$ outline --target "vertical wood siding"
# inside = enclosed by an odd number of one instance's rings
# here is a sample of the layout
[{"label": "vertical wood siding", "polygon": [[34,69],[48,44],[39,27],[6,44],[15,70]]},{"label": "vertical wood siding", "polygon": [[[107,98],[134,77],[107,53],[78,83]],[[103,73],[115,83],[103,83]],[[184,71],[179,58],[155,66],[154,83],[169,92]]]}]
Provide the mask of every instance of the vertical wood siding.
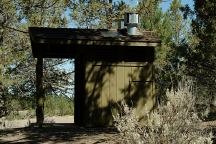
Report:
[{"label": "vertical wood siding", "polygon": [[135,107],[137,115],[141,117],[145,110],[151,110],[153,107],[155,102],[154,93],[154,86],[153,73],[152,75],[153,69],[153,64],[148,62],[120,62],[116,63],[102,62],[98,61],[90,62],[87,61],[85,71],[85,92],[86,96],[84,101],[86,106],[85,112],[86,111],[85,121],[87,126],[107,126],[112,125],[112,114],[115,114],[120,108],[121,101],[125,100],[129,105]]}]

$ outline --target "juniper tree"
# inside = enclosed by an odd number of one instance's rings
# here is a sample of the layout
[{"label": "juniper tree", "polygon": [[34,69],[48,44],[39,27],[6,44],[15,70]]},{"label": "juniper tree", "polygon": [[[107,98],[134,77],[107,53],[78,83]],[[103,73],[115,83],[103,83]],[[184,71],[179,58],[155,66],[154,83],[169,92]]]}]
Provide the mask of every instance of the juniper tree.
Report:
[{"label": "juniper tree", "polygon": [[197,40],[191,54],[189,58],[188,65],[188,70],[190,75],[196,78],[199,94],[199,96],[203,96],[211,101],[211,99],[214,99],[213,95],[215,94],[216,88],[216,79],[215,75],[216,71],[216,38],[216,14],[215,10],[216,8],[216,4],[214,0],[194,0],[194,11],[195,17],[192,22],[192,28],[193,34],[194,36]]},{"label": "juniper tree", "polygon": [[[34,0],[0,0],[0,66],[0,75],[1,91],[4,90],[4,96],[7,100],[10,96],[17,99],[22,98],[22,99],[28,97],[31,101],[35,93],[35,69],[36,61],[32,55],[30,41],[28,33],[28,27],[32,26],[39,27],[67,27],[66,9],[72,2],[68,0],[48,0],[44,1]],[[70,85],[71,74],[66,74],[69,72],[65,71],[59,70],[58,65],[66,61],[67,60],[59,59],[57,60],[45,59],[44,74],[44,89],[49,92],[58,91],[67,93],[64,88],[66,88],[69,83]]]}]

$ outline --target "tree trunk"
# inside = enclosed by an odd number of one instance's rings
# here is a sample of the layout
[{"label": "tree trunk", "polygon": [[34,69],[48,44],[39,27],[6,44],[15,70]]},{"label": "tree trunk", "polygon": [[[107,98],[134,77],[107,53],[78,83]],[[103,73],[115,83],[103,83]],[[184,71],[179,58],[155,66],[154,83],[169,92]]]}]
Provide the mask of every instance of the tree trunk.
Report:
[{"label": "tree trunk", "polygon": [[113,18],[112,13],[113,15],[112,2],[114,0],[109,0],[109,5],[111,5],[111,6],[107,11],[107,28],[110,29],[112,28],[112,16]]},{"label": "tree trunk", "polygon": [[43,60],[42,58],[38,58],[37,60],[36,69],[36,122],[39,127],[42,127],[44,119],[44,100],[43,83]]},{"label": "tree trunk", "polygon": [[8,113],[8,102],[9,100],[4,93],[4,90],[3,85],[0,81],[0,118],[7,115]]}]

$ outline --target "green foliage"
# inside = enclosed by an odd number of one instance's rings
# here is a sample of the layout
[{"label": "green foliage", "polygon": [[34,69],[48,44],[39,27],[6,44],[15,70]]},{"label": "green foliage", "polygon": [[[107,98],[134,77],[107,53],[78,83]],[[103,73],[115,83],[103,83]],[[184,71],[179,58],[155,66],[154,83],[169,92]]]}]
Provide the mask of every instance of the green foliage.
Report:
[{"label": "green foliage", "polygon": [[197,0],[194,0],[195,5],[194,10],[194,12],[196,16],[193,20],[192,23],[192,28],[193,34],[196,40],[196,44],[193,48],[188,58],[192,60],[188,62],[188,70],[189,74],[193,76],[197,80],[197,84],[199,92],[199,96],[203,97],[203,96],[211,102],[214,98],[215,100],[214,94],[216,91],[216,79],[215,75],[216,69],[215,70],[216,64],[216,48],[215,50],[216,44],[216,27],[215,23],[216,23],[215,11],[216,7],[215,2],[214,0],[205,0],[201,1]]},{"label": "green foliage", "polygon": [[6,115],[6,119],[10,120],[19,119],[25,119],[34,117],[35,115],[32,108],[32,101],[27,99],[23,99],[21,100],[14,98],[16,99],[11,99],[11,101],[8,107],[8,114]]},{"label": "green foliage", "polygon": [[112,23],[115,19],[119,18],[123,18],[125,12],[130,10],[129,6],[123,1],[121,0],[117,2],[112,3],[114,2],[111,0],[94,0],[76,1],[76,0],[72,2],[72,6],[70,7],[73,11],[71,14],[72,17],[74,22],[76,23],[78,27],[97,28],[110,28],[112,27]]},{"label": "green foliage", "polygon": [[188,53],[190,48],[188,44],[191,38],[191,32],[189,27],[190,25],[190,19],[184,19],[184,14],[182,10],[185,6],[181,4],[181,0],[173,0],[170,5],[169,9],[166,11],[164,13],[160,7],[161,0],[146,0],[139,4],[138,10],[140,14],[141,18],[141,29],[155,31],[161,39],[161,46],[156,48],[156,59],[155,63],[156,73],[156,80],[158,95],[158,99],[164,99],[166,90],[168,88],[177,87],[177,81],[181,80],[185,72]]},{"label": "green foliage", "polygon": [[54,96],[50,95],[46,97],[44,109],[45,111],[45,115],[52,116],[57,115],[61,116],[66,115],[73,115],[74,113],[74,103],[72,98],[69,98],[65,96]]},{"label": "green foliage", "polygon": [[137,12],[140,14],[141,20],[141,28],[147,30],[155,31],[156,30],[158,25],[160,24],[162,17],[163,13],[162,15],[162,11],[159,7],[159,3],[160,5],[161,0],[145,0],[141,2],[140,2],[137,8]]},{"label": "green foliage", "polygon": [[[60,96],[50,95],[46,97],[45,103],[44,105],[45,115],[50,116],[58,116],[69,115],[73,115],[74,113],[74,103],[73,98],[70,98],[66,96]],[[31,118],[35,117],[35,112],[34,107],[36,107],[31,104],[33,104],[33,100],[29,99],[25,99],[19,100],[21,99],[12,99],[9,105],[8,114],[6,115],[6,119],[10,120],[19,119],[24,119]]]},{"label": "green foliage", "polygon": [[[43,27],[66,27],[68,22],[66,16],[65,12],[67,7],[69,6],[71,2],[67,0],[51,0],[41,1],[37,0],[33,1],[27,0],[0,0],[0,82],[1,86],[0,91],[1,106],[0,117],[6,114],[8,110],[10,102],[10,96],[22,99],[30,99],[34,97],[35,93],[35,66],[36,62],[32,55],[29,37],[28,32],[28,27],[32,26]],[[59,60],[45,59],[44,76],[45,77],[44,84],[44,88],[46,93],[52,93],[57,91],[63,93],[67,93],[66,88],[67,85],[72,83],[70,78],[72,73],[71,72],[67,73],[66,71],[60,70],[56,66],[62,63],[67,60],[57,59]],[[29,107],[27,104],[25,107]]]}]

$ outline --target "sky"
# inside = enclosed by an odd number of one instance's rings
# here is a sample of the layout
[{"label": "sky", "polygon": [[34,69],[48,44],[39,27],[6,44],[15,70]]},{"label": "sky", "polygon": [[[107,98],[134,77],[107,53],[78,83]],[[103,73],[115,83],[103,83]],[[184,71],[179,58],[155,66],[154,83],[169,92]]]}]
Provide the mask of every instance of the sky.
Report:
[{"label": "sky", "polygon": [[[172,0],[162,0],[165,2],[162,2],[161,7],[163,11],[165,11],[169,8],[170,2],[171,4]],[[194,4],[193,0],[181,0],[182,4],[184,5],[188,4],[190,8],[191,7],[193,10]]]}]

